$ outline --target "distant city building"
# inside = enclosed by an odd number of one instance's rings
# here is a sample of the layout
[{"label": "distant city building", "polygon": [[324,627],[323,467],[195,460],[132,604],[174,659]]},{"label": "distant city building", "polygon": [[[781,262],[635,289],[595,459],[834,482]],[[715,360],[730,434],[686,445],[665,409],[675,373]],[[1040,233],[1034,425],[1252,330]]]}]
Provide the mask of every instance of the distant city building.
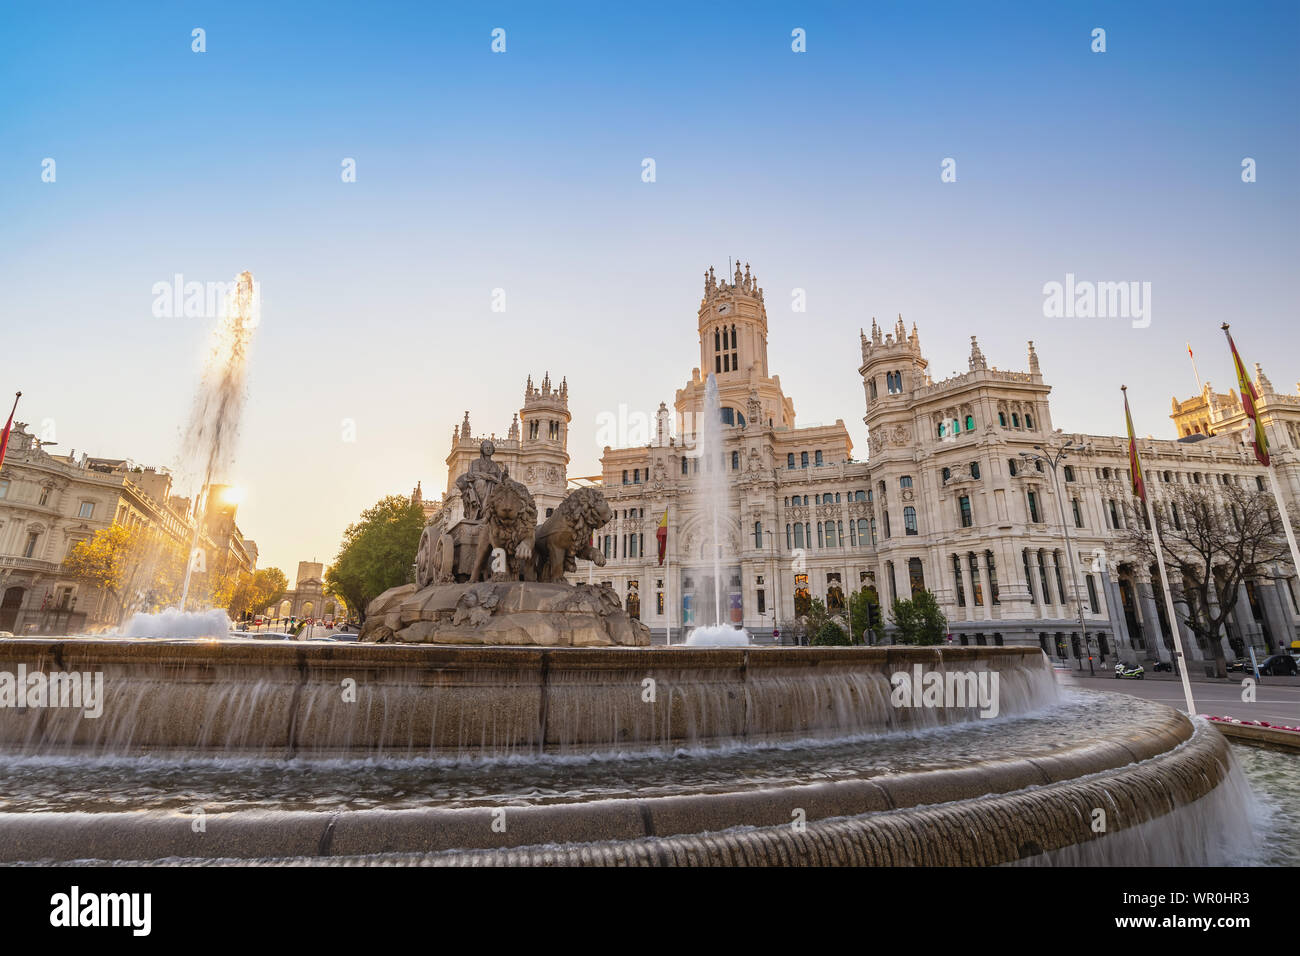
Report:
[{"label": "distant city building", "polygon": [[324,563],[312,561],[299,561],[294,588],[286,592],[278,604],[266,609],[266,615],[275,618],[318,619],[322,620],[341,619],[347,616],[340,612],[341,602],[324,593]]},{"label": "distant city building", "polygon": [[[165,470],[134,465],[131,460],[48,454],[23,423],[16,423],[0,477],[0,630],[23,634],[63,634],[116,624],[121,610],[110,594],[64,574],[62,563],[74,546],[113,524],[144,531],[188,549],[195,533],[190,499],[172,494],[172,477]],[[250,574],[256,565],[256,544],[243,538],[235,520],[235,505],[225,501],[220,487],[209,490],[209,506],[199,544],[208,556],[206,565]],[[148,582],[128,580],[126,591],[147,589]]]}]

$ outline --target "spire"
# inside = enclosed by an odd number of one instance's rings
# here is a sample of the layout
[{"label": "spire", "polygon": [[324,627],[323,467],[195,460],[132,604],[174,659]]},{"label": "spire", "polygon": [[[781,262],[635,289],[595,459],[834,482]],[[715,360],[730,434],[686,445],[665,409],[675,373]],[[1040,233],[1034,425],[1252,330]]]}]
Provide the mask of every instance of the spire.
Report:
[{"label": "spire", "polygon": [[508,435],[508,438],[512,440],[519,440],[519,429],[518,414],[515,413],[512,420]]},{"label": "spire", "polygon": [[874,316],[872,322],[872,344],[878,346],[882,344],[882,332]]},{"label": "spire", "polygon": [[1034,343],[1031,339],[1028,343],[1028,352],[1029,370],[1031,374],[1040,374],[1040,369],[1038,357],[1034,347]]},{"label": "spire", "polygon": [[915,321],[912,327],[911,337],[910,335],[909,341],[914,352],[919,355],[920,351],[920,346],[919,335]]},{"label": "spire", "polygon": [[413,491],[410,500],[412,504],[416,505],[423,504],[421,482],[417,480],[417,485]]},{"label": "spire", "polygon": [[1261,395],[1273,393],[1273,387],[1267,376],[1263,373],[1260,363],[1254,363],[1256,384]]},{"label": "spire", "polygon": [[978,345],[977,336],[971,335],[971,353],[969,359],[969,370],[973,371],[987,369],[987,363],[983,354]]},{"label": "spire", "polygon": [[470,419],[468,410],[466,410],[464,414],[464,419],[461,428],[461,437],[467,439],[471,436],[471,430]]},{"label": "spire", "polygon": [[713,292],[713,288],[710,276],[710,271],[707,269],[704,273],[704,298],[706,299],[710,298]]},{"label": "spire", "polygon": [[742,277],[739,258],[736,261],[734,276],[734,287],[741,288],[742,281]]},{"label": "spire", "polygon": [[562,380],[559,392],[559,396],[562,402],[567,403],[567,377],[563,377]]},{"label": "spire", "polygon": [[906,329],[902,319],[901,314],[899,314],[897,318],[897,322],[895,330],[895,340],[901,344],[906,338]]}]

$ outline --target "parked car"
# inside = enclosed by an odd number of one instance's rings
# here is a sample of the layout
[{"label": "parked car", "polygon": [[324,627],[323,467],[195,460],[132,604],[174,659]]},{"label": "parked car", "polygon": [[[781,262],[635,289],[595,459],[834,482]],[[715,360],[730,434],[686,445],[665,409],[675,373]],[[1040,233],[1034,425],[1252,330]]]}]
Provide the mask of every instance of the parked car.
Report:
[{"label": "parked car", "polygon": [[1300,668],[1295,659],[1288,654],[1275,654],[1265,659],[1259,666],[1260,673],[1272,676],[1296,676]]},{"label": "parked car", "polygon": [[1171,661],[1167,661],[1159,660],[1154,663],[1152,668],[1154,672],[1172,672],[1173,668]]},{"label": "parked car", "polygon": [[356,642],[360,636],[354,633],[338,632],[339,633],[316,635],[308,639],[309,642]]},{"label": "parked car", "polygon": [[1253,670],[1251,662],[1249,658],[1238,658],[1226,663],[1226,668],[1229,673],[1235,671],[1249,673]]}]

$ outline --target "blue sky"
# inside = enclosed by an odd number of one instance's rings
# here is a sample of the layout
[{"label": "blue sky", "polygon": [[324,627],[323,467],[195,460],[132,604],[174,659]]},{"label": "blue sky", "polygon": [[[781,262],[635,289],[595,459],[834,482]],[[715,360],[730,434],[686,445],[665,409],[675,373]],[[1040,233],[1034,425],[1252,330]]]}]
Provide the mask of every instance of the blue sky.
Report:
[{"label": "blue sky", "polygon": [[[1300,4],[1154,4],[261,4],[0,4],[0,312],[7,348],[0,393],[24,389],[20,420],[53,422],[61,448],[173,464],[211,321],[152,316],[152,284],[173,277],[219,282],[251,269],[264,296],[236,480],[249,489],[240,519],[270,565],[333,557],[342,527],[383,493],[443,488],[450,431],[469,407],[477,430],[505,432],[529,373],[569,377],[572,474],[597,471],[596,416],[621,404],[648,411],[671,399],[698,360],[695,324],[703,270],[737,256],[753,265],[768,294],[771,363],[805,424],[842,418],[865,456],[857,331],[874,317],[916,321],[936,379],[965,367],[971,333],[995,366],[1020,369],[1032,337],[1053,393],[1056,426],[1113,434],[1123,429],[1118,386],[1127,382],[1139,431],[1172,437],[1168,400],[1196,389],[1183,343],[1192,342],[1202,378],[1225,390],[1233,381],[1218,325],[1230,320],[1243,355],[1288,391],[1300,376],[1295,304]],[[1070,272],[1082,279],[1152,283],[1152,321],[1044,318],[1042,286]],[[1258,182],[1241,182],[1242,158],[1257,160]],[[792,289],[806,289],[808,313],[790,311]],[[956,159],[957,182],[939,182],[943,158]],[[790,51],[793,28],[807,30],[807,53]],[[340,182],[343,158],[357,160],[357,182]],[[506,29],[506,53],[490,52],[494,27]],[[1093,28],[1106,29],[1107,52],[1090,51]],[[191,52],[192,28],[206,30],[206,53]],[[45,157],[57,161],[57,182],[40,181]],[[490,311],[494,288],[506,289],[506,312]],[[656,160],[656,182],[641,182],[644,157]],[[342,419],[356,421],[356,442],[342,441]],[[483,345],[492,353],[486,365],[466,357]]]}]

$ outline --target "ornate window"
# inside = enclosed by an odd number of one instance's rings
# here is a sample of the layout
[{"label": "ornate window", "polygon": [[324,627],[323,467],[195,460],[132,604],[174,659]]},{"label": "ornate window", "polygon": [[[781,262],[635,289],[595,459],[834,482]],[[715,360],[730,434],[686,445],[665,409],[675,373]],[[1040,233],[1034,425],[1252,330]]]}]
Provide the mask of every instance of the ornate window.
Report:
[{"label": "ornate window", "polygon": [[794,453],[788,453],[787,458],[787,469],[792,471],[795,467],[795,458]]},{"label": "ornate window", "polygon": [[971,476],[974,480],[979,480],[981,476],[978,462],[971,462],[969,467]]},{"label": "ornate window", "polygon": [[1000,604],[998,583],[994,556],[992,550],[985,550],[985,564],[989,578],[990,598],[990,603],[995,606]]},{"label": "ornate window", "polygon": [[914,535],[918,534],[917,520],[915,508],[911,506],[906,506],[903,513],[904,515],[905,533],[908,535]]},{"label": "ornate window", "polygon": [[900,489],[909,489],[913,487],[913,480],[911,476],[906,475],[900,477]]},{"label": "ornate window", "polygon": [[970,499],[968,496],[961,496],[958,503],[959,505],[960,527],[967,528],[973,526],[973,517]]},{"label": "ornate window", "polygon": [[975,428],[975,421],[973,415],[967,415],[965,418],[965,431],[973,431]]}]

